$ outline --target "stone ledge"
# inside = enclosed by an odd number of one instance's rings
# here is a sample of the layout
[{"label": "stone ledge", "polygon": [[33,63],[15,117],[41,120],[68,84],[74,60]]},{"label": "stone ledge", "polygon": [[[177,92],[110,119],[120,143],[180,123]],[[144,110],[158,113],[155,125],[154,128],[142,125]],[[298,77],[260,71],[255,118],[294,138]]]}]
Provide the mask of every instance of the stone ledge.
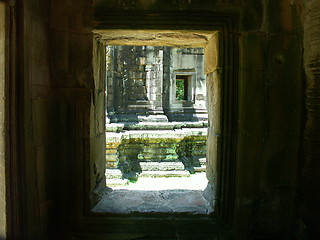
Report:
[{"label": "stone ledge", "polygon": [[122,132],[126,130],[173,130],[177,129],[194,128],[207,128],[209,122],[205,121],[201,121],[199,122],[138,122],[114,123],[106,124],[106,132],[113,132],[118,133]]},{"label": "stone ledge", "polygon": [[[179,170],[179,171],[174,170],[172,171],[144,171],[137,176],[142,177],[153,177],[157,178],[180,177],[189,177],[192,175],[188,172],[190,171],[183,170]],[[112,179],[115,180],[115,179],[119,180],[123,179],[122,174],[122,172],[118,169],[107,169],[105,173],[107,181],[107,184],[111,178]],[[117,182],[125,183],[123,182],[128,180],[126,180]]]}]

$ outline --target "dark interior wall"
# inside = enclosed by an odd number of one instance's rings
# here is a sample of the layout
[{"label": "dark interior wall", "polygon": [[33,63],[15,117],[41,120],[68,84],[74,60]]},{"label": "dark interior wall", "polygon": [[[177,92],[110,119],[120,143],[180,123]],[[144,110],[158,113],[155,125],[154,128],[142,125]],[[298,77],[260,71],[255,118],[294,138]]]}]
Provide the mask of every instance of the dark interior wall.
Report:
[{"label": "dark interior wall", "polygon": [[[294,223],[295,214],[293,210],[294,199],[296,195],[297,171],[300,153],[303,100],[302,65],[302,48],[301,27],[299,21],[299,9],[295,2],[284,0],[279,1],[261,1],[259,5],[256,1],[245,1],[242,31],[240,37],[242,74],[239,86],[239,111],[237,169],[236,183],[237,187],[236,212],[236,225],[243,236],[247,234],[257,239],[264,239],[263,236],[272,239],[279,237],[283,238],[291,232],[290,226]],[[247,233],[242,230],[247,229]]]},{"label": "dark interior wall", "polygon": [[[105,185],[104,174],[104,164],[105,154],[103,150],[105,146],[104,126],[105,122],[104,111],[104,84],[103,71],[98,71],[103,62],[98,63],[99,58],[103,60],[104,48],[94,41],[92,30],[93,5],[91,0],[73,0],[69,1],[61,0],[50,1],[50,37],[51,73],[54,96],[53,112],[56,119],[54,124],[55,138],[58,142],[55,148],[56,159],[59,163],[59,174],[54,178],[59,184],[59,198],[56,202],[57,211],[60,215],[58,220],[61,227],[71,232],[70,223],[84,212],[83,206],[92,207],[92,202],[96,202],[97,192]],[[92,60],[95,55],[95,61]]]},{"label": "dark interior wall", "polygon": [[320,223],[320,219],[319,215],[320,209],[320,167],[319,163],[320,157],[320,82],[319,74],[320,66],[320,43],[319,39],[320,17],[320,2],[315,0],[310,1],[302,1],[303,13],[302,17],[304,29],[304,67],[306,74],[306,101],[307,119],[304,131],[304,162],[301,174],[300,196],[301,204],[299,211],[301,218],[299,225],[299,237],[302,239],[320,239],[320,231],[319,227]]},{"label": "dark interior wall", "polygon": [[[60,237],[60,233],[64,231],[69,220],[73,218],[79,208],[79,204],[75,200],[78,193],[86,196],[102,182],[104,177],[104,171],[97,171],[97,166],[88,161],[86,166],[81,166],[86,160],[104,157],[104,153],[94,148],[102,149],[105,145],[104,130],[104,84],[94,83],[93,68],[93,46],[91,1],[46,1],[29,0],[16,3],[21,9],[19,27],[22,31],[23,39],[19,39],[19,63],[23,72],[20,85],[22,89],[23,100],[19,110],[22,111],[23,146],[21,164],[24,170],[21,175],[23,192],[22,196],[23,229],[19,229],[25,239],[46,239]],[[85,180],[84,168],[90,168],[92,179],[87,180],[88,184],[81,184],[75,181],[78,174]],[[101,155],[91,157],[92,152]]]},{"label": "dark interior wall", "polygon": [[22,39],[19,39],[19,52],[17,56],[20,64],[19,75],[22,102],[19,110],[23,118],[20,123],[23,130],[22,141],[22,152],[21,163],[24,167],[21,177],[21,188],[25,194],[22,203],[23,203],[22,210],[26,214],[22,224],[24,233],[27,237],[41,238],[43,233],[47,231],[53,214],[51,207],[55,193],[55,172],[58,170],[52,157],[52,151],[55,144],[52,137],[52,125],[53,127],[51,108],[52,104],[49,50],[49,40],[48,36],[49,26],[49,6],[47,1],[36,1],[26,0],[18,6],[21,15],[19,19],[19,28],[21,32]]},{"label": "dark interior wall", "polygon": [[[93,6],[91,0],[56,0],[52,1],[26,0],[23,4],[23,41],[23,53],[21,53],[23,61],[23,103],[24,154],[26,202],[25,203],[27,236],[31,239],[46,239],[52,235],[51,229],[55,227],[55,234],[62,232],[65,220],[75,217],[70,213],[79,214],[80,202],[72,202],[75,195],[88,194],[99,187],[103,176],[103,166],[94,164],[94,159],[101,154],[99,146],[104,147],[102,119],[95,119],[94,115],[103,108],[101,90],[103,86],[94,81],[92,60],[93,52]],[[235,191],[234,206],[234,226],[237,233],[237,239],[244,239],[250,236],[256,239],[279,237],[289,235],[294,218],[293,206],[297,183],[297,167],[300,151],[303,101],[304,91],[302,81],[302,45],[299,10],[295,1],[285,0],[274,1],[270,0],[261,1],[247,0],[160,1],[156,0],[148,1],[108,1],[100,0],[96,2],[97,10],[109,12],[118,11],[133,13],[140,10],[165,12],[198,11],[239,12],[240,70],[238,97],[238,125],[236,161],[235,178],[230,177],[235,183]],[[83,182],[75,182],[75,175],[86,176],[88,185]],[[139,14],[130,26],[140,25]]]}]

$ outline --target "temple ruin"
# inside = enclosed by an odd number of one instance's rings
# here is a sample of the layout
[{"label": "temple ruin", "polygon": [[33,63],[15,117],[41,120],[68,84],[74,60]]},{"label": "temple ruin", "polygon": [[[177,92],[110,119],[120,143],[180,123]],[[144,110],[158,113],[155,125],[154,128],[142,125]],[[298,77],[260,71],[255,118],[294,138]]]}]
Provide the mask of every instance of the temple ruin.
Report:
[{"label": "temple ruin", "polygon": [[124,178],[135,178],[143,171],[160,171],[187,170],[192,173],[201,171],[205,171],[206,159],[206,147],[208,116],[207,112],[206,85],[206,77],[204,71],[204,48],[177,48],[161,46],[106,46],[106,53],[106,118],[106,141],[107,145],[106,154],[107,179],[114,176],[112,169],[120,169]]}]

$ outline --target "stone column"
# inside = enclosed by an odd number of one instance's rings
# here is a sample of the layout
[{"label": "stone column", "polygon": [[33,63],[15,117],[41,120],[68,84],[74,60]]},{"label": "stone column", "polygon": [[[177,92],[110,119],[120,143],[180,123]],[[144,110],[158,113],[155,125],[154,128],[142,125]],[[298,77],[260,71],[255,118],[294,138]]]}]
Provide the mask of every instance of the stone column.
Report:
[{"label": "stone column", "polygon": [[163,87],[162,89],[163,81],[163,50],[159,47],[150,47],[151,46],[147,47],[148,52],[146,60],[148,64],[146,65],[147,77],[146,76],[147,85],[148,101],[149,99],[151,106],[151,110],[150,108],[149,113],[154,114],[163,114],[162,97],[163,99]]},{"label": "stone column", "polygon": [[113,94],[115,90],[114,87],[114,64],[112,64],[112,62],[114,58],[114,48],[109,46],[107,46],[106,49],[106,90],[105,88],[106,94],[106,114],[107,122],[105,123],[109,123],[110,119],[114,114],[115,110],[114,109],[114,99]]}]

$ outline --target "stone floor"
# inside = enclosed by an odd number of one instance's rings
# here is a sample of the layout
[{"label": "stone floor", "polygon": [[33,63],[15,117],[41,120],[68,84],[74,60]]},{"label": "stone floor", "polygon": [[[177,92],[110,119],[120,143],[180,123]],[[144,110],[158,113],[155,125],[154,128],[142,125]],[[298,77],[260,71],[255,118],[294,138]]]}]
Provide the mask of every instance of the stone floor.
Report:
[{"label": "stone floor", "polygon": [[207,185],[207,181],[205,173],[197,173],[187,177],[157,178],[139,178],[138,183],[129,183],[128,185],[116,187],[111,191],[107,192],[99,203],[94,207],[93,212],[106,212],[119,213],[142,212],[166,212],[170,213],[175,212],[183,212],[195,214],[209,214],[212,210],[207,201],[204,197],[203,192]]},{"label": "stone floor", "polygon": [[96,212],[128,213],[135,212],[166,212],[170,213],[175,212],[185,212],[197,214],[207,214],[211,212],[210,208],[207,201],[203,196],[202,191],[198,190],[164,190],[154,191],[132,190],[114,190],[114,191],[107,193],[99,203],[94,207],[93,211]]},{"label": "stone floor", "polygon": [[[138,181],[136,183],[132,183],[126,179],[118,179],[121,177],[121,173],[118,169],[119,173],[114,179],[107,178],[106,182],[107,186],[112,187],[112,189],[143,190],[170,190],[174,189],[197,190],[204,190],[208,183],[205,172],[200,172],[195,174],[191,174],[187,171],[143,171],[143,173],[139,175]],[[109,171],[107,175],[110,175]]]}]

